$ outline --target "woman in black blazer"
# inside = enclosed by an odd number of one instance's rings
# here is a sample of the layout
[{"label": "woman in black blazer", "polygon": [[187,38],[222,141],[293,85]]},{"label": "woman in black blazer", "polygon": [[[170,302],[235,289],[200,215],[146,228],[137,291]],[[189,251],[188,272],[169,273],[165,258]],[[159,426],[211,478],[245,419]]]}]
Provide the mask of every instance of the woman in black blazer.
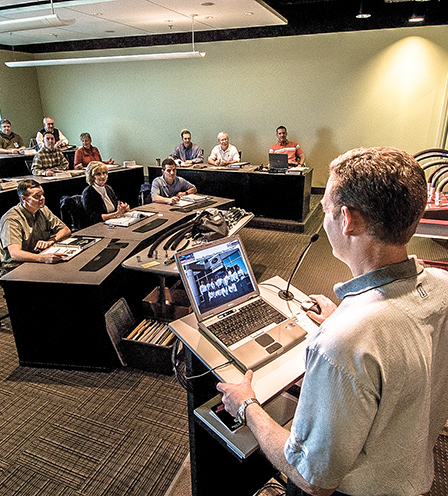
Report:
[{"label": "woman in black blazer", "polygon": [[86,170],[86,180],[89,186],[85,188],[82,194],[82,202],[84,207],[90,224],[101,222],[114,218],[118,218],[130,210],[129,204],[118,201],[113,188],[106,184],[108,177],[108,168],[104,163],[97,161],[91,161]]}]

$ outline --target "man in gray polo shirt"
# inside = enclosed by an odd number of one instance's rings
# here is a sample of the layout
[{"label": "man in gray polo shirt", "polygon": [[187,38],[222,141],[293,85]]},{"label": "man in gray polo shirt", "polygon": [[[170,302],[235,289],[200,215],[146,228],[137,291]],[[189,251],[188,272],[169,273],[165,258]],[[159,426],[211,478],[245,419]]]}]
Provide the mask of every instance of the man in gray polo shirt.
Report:
[{"label": "man in gray polo shirt", "polygon": [[181,197],[190,194],[196,193],[196,188],[193,184],[181,177],[177,177],[177,171],[175,161],[171,158],[167,158],[162,163],[162,176],[154,179],[151,186],[151,194],[152,202],[171,204],[175,204],[178,203]]},{"label": "man in gray polo shirt", "polygon": [[57,254],[46,254],[41,252],[55,243],[64,239],[70,235],[70,229],[45,206],[45,198],[43,190],[39,183],[31,179],[19,182],[17,191],[21,202],[7,211],[0,220],[0,247],[2,259],[2,264],[9,264],[13,262],[32,262],[55,263],[62,261],[63,257]]},{"label": "man in gray polo shirt", "polygon": [[307,312],[309,316],[321,323],[319,331],[310,339],[306,352],[306,372],[290,433],[273,421],[256,400],[251,384],[252,372],[247,372],[241,384],[218,384],[226,409],[232,414],[244,419],[272,463],[288,477],[287,495],[416,496],[429,491],[433,478],[433,448],[448,416],[448,361],[446,357],[448,346],[448,272],[440,269],[424,268],[407,254],[407,244],[414,233],[426,206],[427,190],[424,172],[412,156],[390,146],[351,150],[330,163],[330,174],[322,204],[325,213],[324,226],[335,256],[351,268],[353,279],[335,286],[335,293],[341,301],[338,307],[321,295],[311,295],[321,307],[321,313]]}]

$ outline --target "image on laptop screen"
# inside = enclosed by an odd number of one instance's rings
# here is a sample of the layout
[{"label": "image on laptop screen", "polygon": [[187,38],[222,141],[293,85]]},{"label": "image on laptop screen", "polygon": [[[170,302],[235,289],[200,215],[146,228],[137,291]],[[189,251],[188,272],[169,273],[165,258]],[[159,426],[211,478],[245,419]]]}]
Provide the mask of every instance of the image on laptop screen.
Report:
[{"label": "image on laptop screen", "polygon": [[232,239],[218,244],[214,243],[210,246],[180,256],[178,261],[187,280],[189,291],[194,300],[194,304],[199,314],[214,314],[216,309],[227,305],[257,291],[256,284],[252,279],[252,275],[246,264],[244,254],[238,239]]}]

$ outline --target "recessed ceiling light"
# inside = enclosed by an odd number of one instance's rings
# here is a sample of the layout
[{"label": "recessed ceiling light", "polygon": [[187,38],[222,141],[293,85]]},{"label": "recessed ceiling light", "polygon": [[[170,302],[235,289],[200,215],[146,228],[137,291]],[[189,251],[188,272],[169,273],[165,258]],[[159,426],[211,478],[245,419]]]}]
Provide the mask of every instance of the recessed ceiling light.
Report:
[{"label": "recessed ceiling light", "polygon": [[203,19],[208,20],[213,19],[213,16],[207,16]]},{"label": "recessed ceiling light", "polygon": [[111,33],[109,34],[114,33],[116,32],[113,30],[106,30],[105,33]]},{"label": "recessed ceiling light", "polygon": [[245,12],[244,15],[248,16],[252,16],[253,14],[253,12]]},{"label": "recessed ceiling light", "polygon": [[95,12],[97,13],[93,13],[93,16],[101,16],[104,14],[100,12]]},{"label": "recessed ceiling light", "polygon": [[203,2],[202,4],[201,2],[201,6],[203,6],[207,7],[215,5],[213,2]]}]

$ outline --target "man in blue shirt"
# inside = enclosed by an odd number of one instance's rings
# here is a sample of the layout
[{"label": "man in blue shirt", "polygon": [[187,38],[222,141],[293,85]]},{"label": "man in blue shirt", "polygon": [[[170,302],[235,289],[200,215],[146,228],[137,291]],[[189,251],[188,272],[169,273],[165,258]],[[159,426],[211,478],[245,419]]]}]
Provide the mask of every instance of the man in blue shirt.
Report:
[{"label": "man in blue shirt", "polygon": [[164,203],[169,204],[174,204],[178,203],[181,197],[190,194],[196,193],[196,188],[193,184],[181,177],[177,177],[177,171],[175,161],[171,158],[166,158],[162,164],[162,176],[154,179],[151,186],[151,194],[152,202]]},{"label": "man in blue shirt", "polygon": [[184,129],[181,133],[182,143],[176,146],[170,157],[176,160],[181,160],[184,165],[189,165],[203,162],[203,152],[201,148],[197,145],[191,142],[191,134],[188,130]]},{"label": "man in blue shirt", "polygon": [[291,431],[279,426],[263,409],[257,401],[251,384],[253,373],[249,370],[240,384],[217,384],[227,411],[245,421],[270,461],[288,477],[287,495],[416,496],[429,491],[434,475],[433,448],[447,418],[448,406],[448,361],[445,356],[448,345],[448,273],[442,269],[425,268],[407,254],[407,244],[414,233],[426,207],[427,189],[424,171],[411,155],[390,146],[351,150],[330,163],[330,174],[322,204],[325,213],[324,227],[335,256],[350,267],[354,279],[335,285],[335,294],[341,301],[338,307],[322,295],[310,295],[320,305],[321,313],[307,312],[308,316],[321,323],[319,331],[309,339],[305,357],[306,371]]}]

